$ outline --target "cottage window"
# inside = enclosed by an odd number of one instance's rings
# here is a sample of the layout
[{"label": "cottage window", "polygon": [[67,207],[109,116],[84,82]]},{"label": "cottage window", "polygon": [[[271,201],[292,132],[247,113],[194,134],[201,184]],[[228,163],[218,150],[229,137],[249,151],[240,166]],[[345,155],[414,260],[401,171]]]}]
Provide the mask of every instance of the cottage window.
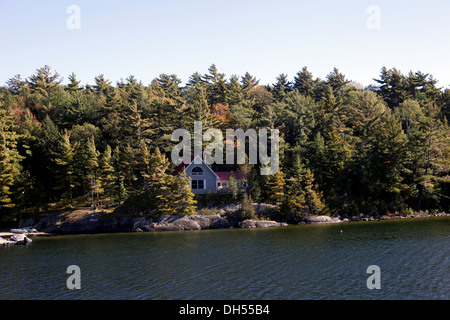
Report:
[{"label": "cottage window", "polygon": [[193,180],[192,179],[191,184],[193,190],[196,189],[204,189],[204,180]]},{"label": "cottage window", "polygon": [[203,175],[203,169],[200,167],[195,167],[194,169],[193,167],[192,174],[193,176],[198,175]]}]

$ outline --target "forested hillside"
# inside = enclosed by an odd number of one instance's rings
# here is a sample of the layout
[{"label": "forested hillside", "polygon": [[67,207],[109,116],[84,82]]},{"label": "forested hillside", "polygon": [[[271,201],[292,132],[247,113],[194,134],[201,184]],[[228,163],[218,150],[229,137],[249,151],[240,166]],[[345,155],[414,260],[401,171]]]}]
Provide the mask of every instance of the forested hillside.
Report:
[{"label": "forested hillside", "polygon": [[257,75],[227,76],[212,65],[206,74],[194,73],[184,86],[176,75],[161,74],[149,84],[144,84],[133,76],[115,83],[101,75],[95,77],[95,83],[83,86],[73,72],[68,78],[67,86],[62,84],[62,77],[46,65],[29,77],[13,76],[0,91],[0,213],[2,221],[14,221],[22,211],[41,212],[51,207],[89,206],[94,198],[95,205],[114,207],[127,201],[155,214],[193,213],[195,200],[187,185],[187,179],[178,182],[170,175],[175,166],[170,161],[170,153],[176,142],[171,142],[171,133],[178,128],[193,130],[193,121],[203,121],[203,128],[280,129],[280,170],[275,176],[260,176],[257,165],[230,166],[226,169],[244,171],[248,177],[249,189],[236,191],[232,198],[239,200],[247,193],[253,201],[277,204],[281,214],[290,217],[303,213],[328,214],[343,212],[352,215],[376,211],[406,213],[416,210],[435,209],[448,211],[450,202],[450,133],[448,122],[450,115],[450,88],[437,88],[432,76],[418,71],[402,74],[399,70],[383,68],[374,80],[375,85],[365,88],[349,80],[336,68],[323,79],[316,78],[305,67],[291,78],[281,73],[270,86],[259,83]]}]

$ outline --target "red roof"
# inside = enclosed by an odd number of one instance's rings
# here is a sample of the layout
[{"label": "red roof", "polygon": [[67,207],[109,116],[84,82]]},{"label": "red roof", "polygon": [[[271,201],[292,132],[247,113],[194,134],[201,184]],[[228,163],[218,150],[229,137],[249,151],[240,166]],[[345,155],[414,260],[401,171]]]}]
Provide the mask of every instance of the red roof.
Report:
[{"label": "red roof", "polygon": [[[172,174],[173,176],[177,176],[183,172],[190,164],[194,160],[195,156],[192,156],[189,163],[185,165],[184,161],[178,166]],[[218,176],[220,181],[226,181],[228,180],[230,175],[231,175],[231,171],[226,171],[228,172],[216,172],[214,173]],[[236,180],[241,180],[244,178],[244,174],[242,172],[236,171],[234,174]]]},{"label": "red roof", "polygon": [[185,164],[186,161],[183,161],[175,170],[172,174],[173,176],[177,176],[183,172],[189,165],[194,160],[194,156],[191,156],[188,164]]},{"label": "red roof", "polygon": [[[219,177],[220,181],[224,181],[228,180],[231,174],[231,172],[215,172],[218,177]],[[244,174],[242,172],[236,171],[237,172],[233,172],[236,180],[241,180],[244,178]]]}]

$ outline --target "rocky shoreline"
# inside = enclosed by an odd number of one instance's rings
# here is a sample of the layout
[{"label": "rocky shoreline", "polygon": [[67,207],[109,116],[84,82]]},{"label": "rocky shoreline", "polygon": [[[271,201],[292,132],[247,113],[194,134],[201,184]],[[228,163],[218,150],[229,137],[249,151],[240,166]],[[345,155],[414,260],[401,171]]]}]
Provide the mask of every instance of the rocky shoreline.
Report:
[{"label": "rocky shoreline", "polygon": [[[155,220],[149,220],[144,217],[113,217],[106,215],[99,214],[95,215],[87,211],[82,214],[77,215],[64,212],[44,215],[37,221],[30,219],[23,223],[29,225],[43,233],[50,234],[82,234],[105,233],[132,232],[148,232],[171,231],[240,228],[263,228],[278,227],[292,225],[282,221],[254,219],[250,219],[240,220],[233,217],[232,213],[240,208],[236,205],[229,205],[223,208],[220,208],[217,214],[182,216],[184,215],[162,216]],[[386,215],[379,215],[376,213],[369,215],[349,217],[345,215],[339,215],[332,217],[323,215],[319,216],[311,215],[305,215],[299,224],[321,224],[340,223],[358,221],[370,221],[400,219],[425,218],[434,217],[450,217],[449,213],[442,212],[438,213],[432,213],[418,212],[408,216]],[[273,217],[274,210],[277,210],[274,206],[262,204],[255,204],[256,216],[260,216],[262,213],[266,217]]]},{"label": "rocky shoreline", "polygon": [[[155,220],[150,220],[145,217],[134,217],[105,214],[101,212],[97,213],[92,213],[88,208],[71,212],[65,211],[44,214],[38,219],[30,219],[22,221],[22,225],[32,226],[41,232],[48,234],[78,234],[132,232],[180,231],[185,230],[219,229],[234,228],[262,228],[284,226],[289,224],[282,222],[254,219],[240,220],[234,217],[234,213],[238,211],[241,206],[234,204],[227,204],[213,210],[214,214],[200,214],[187,216],[181,215],[164,216],[160,217]],[[271,215],[276,212],[276,207],[268,204],[255,204],[256,216],[267,215]]]},{"label": "rocky shoreline", "polygon": [[376,213],[369,215],[355,216],[339,215],[332,217],[323,215],[317,216],[312,215],[306,216],[303,219],[299,224],[314,224],[333,223],[337,223],[357,221],[378,221],[383,220],[406,219],[422,218],[443,217],[450,217],[450,213],[443,212],[433,213],[419,212],[409,215],[380,215]]},{"label": "rocky shoreline", "polygon": [[376,221],[383,220],[406,219],[422,218],[443,217],[450,217],[450,213],[442,212],[433,213],[421,212],[417,212],[410,215],[392,215],[394,214],[386,215],[379,215],[378,213],[374,213],[369,215],[353,216],[350,217],[346,215],[337,215],[333,217],[327,216],[314,216],[312,215],[304,217],[300,224],[310,224],[331,223],[335,223],[357,221]]}]

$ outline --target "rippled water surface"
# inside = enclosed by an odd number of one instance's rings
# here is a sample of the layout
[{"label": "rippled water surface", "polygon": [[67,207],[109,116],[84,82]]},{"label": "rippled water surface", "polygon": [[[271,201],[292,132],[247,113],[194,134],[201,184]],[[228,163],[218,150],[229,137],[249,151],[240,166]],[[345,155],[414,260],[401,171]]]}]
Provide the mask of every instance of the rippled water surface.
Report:
[{"label": "rippled water surface", "polygon": [[[1,299],[450,299],[449,253],[450,235],[450,219],[446,218],[431,219],[352,223],[328,225],[306,225],[267,229],[235,229],[171,232],[37,237],[30,245],[5,248],[0,247],[0,285]],[[365,283],[369,276],[366,272],[368,265],[379,265],[381,272],[381,290],[369,290]],[[78,265],[81,270],[81,290],[69,290],[65,283],[70,275],[65,272],[69,265]]]}]

